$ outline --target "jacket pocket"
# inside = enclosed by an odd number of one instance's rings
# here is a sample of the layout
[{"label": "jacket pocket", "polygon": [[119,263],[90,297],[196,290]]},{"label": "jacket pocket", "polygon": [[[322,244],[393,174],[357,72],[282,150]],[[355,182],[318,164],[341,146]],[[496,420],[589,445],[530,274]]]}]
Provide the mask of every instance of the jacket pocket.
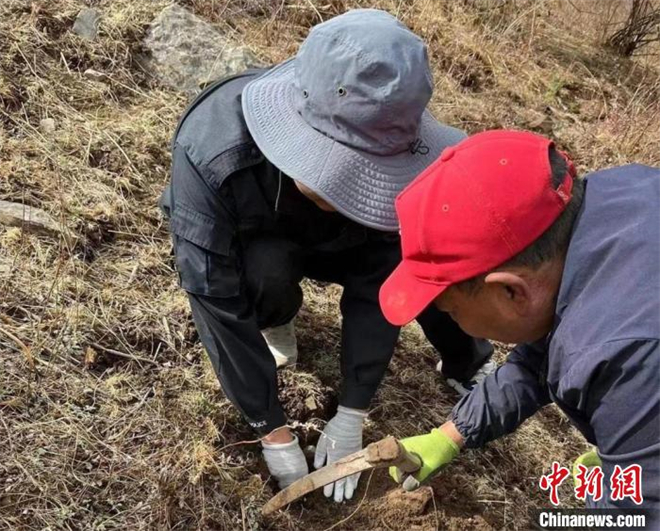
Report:
[{"label": "jacket pocket", "polygon": [[234,228],[227,223],[222,223],[222,220],[212,217],[193,209],[184,203],[176,201],[170,221],[170,231],[174,234],[197,245],[202,248],[211,252],[223,255],[228,255],[234,238]]},{"label": "jacket pocket", "polygon": [[238,259],[233,243],[234,233],[232,227],[219,226],[218,221],[177,202],[170,221],[170,229],[173,235],[174,249],[181,287],[189,293],[214,297],[229,297],[238,296],[240,292],[240,279]]},{"label": "jacket pocket", "polygon": [[181,287],[188,292],[199,295],[224,298],[238,296],[240,292],[240,276],[237,270],[237,260],[232,254],[224,255],[213,253],[181,237],[174,235],[174,248]]}]

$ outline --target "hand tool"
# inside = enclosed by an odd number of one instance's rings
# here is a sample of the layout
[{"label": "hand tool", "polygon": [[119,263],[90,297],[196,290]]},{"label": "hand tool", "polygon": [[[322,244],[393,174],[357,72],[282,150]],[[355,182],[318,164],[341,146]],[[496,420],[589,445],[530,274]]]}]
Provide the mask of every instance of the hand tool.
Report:
[{"label": "hand tool", "polygon": [[407,452],[396,438],[390,436],[370,444],[362,450],[347,456],[307,475],[296,481],[269,500],[262,509],[263,515],[268,515],[285,506],[314,490],[354,474],[367,470],[395,466],[407,473],[413,473],[421,468],[421,460],[417,455]]}]

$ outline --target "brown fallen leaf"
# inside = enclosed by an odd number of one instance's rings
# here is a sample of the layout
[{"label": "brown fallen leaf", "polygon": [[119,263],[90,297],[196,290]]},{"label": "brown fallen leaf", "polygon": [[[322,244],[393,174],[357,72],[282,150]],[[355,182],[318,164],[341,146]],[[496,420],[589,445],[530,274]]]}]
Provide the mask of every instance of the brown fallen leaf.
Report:
[{"label": "brown fallen leaf", "polygon": [[97,364],[98,360],[98,352],[89,346],[85,349],[83,362],[86,369],[92,369]]}]

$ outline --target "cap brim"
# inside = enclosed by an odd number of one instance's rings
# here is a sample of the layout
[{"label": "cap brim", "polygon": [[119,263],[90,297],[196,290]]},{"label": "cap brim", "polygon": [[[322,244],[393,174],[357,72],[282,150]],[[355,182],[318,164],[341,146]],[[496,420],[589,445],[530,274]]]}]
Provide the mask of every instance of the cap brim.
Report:
[{"label": "cap brim", "polygon": [[345,216],[363,225],[380,230],[395,231],[399,226],[394,205],[395,198],[409,183],[437,158],[445,147],[456,144],[466,136],[461,130],[439,124],[427,110],[423,114],[419,134],[422,143],[428,151],[412,153],[408,150],[391,156],[379,156],[349,147],[327,136],[310,126],[296,110],[294,101],[295,81],[294,59],[290,59],[265,73],[246,85],[242,93],[242,105],[248,129],[257,145],[269,161],[284,173],[308,186]]},{"label": "cap brim", "polygon": [[407,263],[403,260],[381,287],[379,294],[379,299],[382,312],[390,323],[398,326],[402,326],[410,322],[420,314],[447,288],[449,284],[435,284],[421,281],[412,274]]}]

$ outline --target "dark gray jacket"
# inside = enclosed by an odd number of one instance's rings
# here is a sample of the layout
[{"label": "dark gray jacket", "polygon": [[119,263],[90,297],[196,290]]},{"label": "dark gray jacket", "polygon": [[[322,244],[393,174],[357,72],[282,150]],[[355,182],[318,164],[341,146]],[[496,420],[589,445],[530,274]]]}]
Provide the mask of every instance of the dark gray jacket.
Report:
[{"label": "dark gray jacket", "polygon": [[[262,71],[253,70],[215,83],[197,98],[181,119],[172,147],[172,179],[160,202],[169,219],[180,282],[188,294],[196,327],[226,394],[241,411],[250,425],[261,433],[267,433],[286,423],[286,417],[279,401],[274,361],[261,335],[252,295],[246,287],[244,253],[252,238],[266,236],[285,240],[309,250],[333,254],[351,252],[354,260],[367,260],[363,254],[376,256],[374,246],[383,243],[392,251],[391,256],[382,266],[386,270],[373,272],[384,279],[395,266],[398,256],[398,235],[367,228],[337,214],[323,212],[300,194],[291,180],[270,163],[256,146],[247,129],[241,107],[241,95],[244,86]],[[388,324],[380,312],[375,285],[369,287],[374,302],[367,309],[362,302],[366,294],[351,296],[351,289],[344,293],[343,310],[355,313],[353,306],[361,307],[366,328],[353,334],[345,334],[342,361],[344,380],[340,402],[348,407],[367,408],[378,386],[391,356],[398,329]],[[373,333],[383,340],[364,343]],[[356,278],[354,284],[363,291],[365,284]],[[382,341],[392,345],[383,347]]]},{"label": "dark gray jacket", "polygon": [[633,463],[642,465],[645,506],[658,507],[660,503],[660,314],[660,169],[638,165],[630,165],[592,173],[587,177],[585,199],[571,239],[559,294],[553,331],[546,339],[535,344],[518,346],[501,367],[455,407],[452,419],[470,447],[478,447],[493,439],[513,431],[526,419],[551,401],[556,403],[591,443],[597,446],[603,465],[605,490],[599,506],[630,505],[629,499],[613,504],[609,499],[609,479],[616,463],[624,468]]},{"label": "dark gray jacket", "polygon": [[[241,106],[242,89],[260,71],[250,71],[216,83],[198,97],[181,119],[172,147],[172,177],[160,203],[170,220],[177,268],[183,289],[188,293],[194,322],[226,395],[241,411],[251,426],[265,434],[287,422],[279,400],[275,362],[259,330],[284,323],[292,318],[287,308],[285,321],[273,323],[263,317],[287,306],[297,307],[290,299],[302,298],[299,283],[302,277],[337,283],[343,287],[340,307],[342,315],[341,361],[342,386],[338,393],[341,406],[368,408],[389,363],[400,329],[388,323],[380,310],[377,290],[400,261],[400,240],[398,234],[365,227],[337,213],[322,211],[300,193],[292,180],[270,163],[256,146],[247,129]],[[432,344],[442,353],[444,372],[455,378],[469,378],[493,352],[490,343],[468,337],[448,316],[430,307],[418,320]],[[273,297],[265,304],[250,281],[255,276],[281,286],[286,295]],[[279,247],[265,251],[255,243],[266,240]],[[289,258],[283,263],[275,257],[284,250]],[[267,271],[265,275],[254,274],[255,269]]]}]

